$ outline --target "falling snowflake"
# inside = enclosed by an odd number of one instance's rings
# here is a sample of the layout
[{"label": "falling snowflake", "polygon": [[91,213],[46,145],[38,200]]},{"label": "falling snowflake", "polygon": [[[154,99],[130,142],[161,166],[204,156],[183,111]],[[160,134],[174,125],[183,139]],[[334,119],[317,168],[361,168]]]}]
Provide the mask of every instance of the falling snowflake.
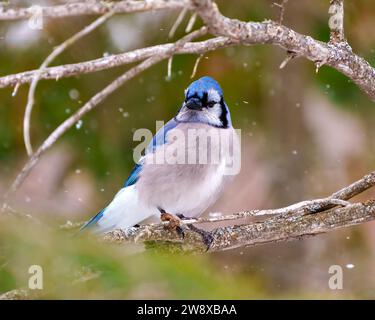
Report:
[{"label": "falling snowflake", "polygon": [[72,100],[76,100],[78,99],[80,95],[78,90],[76,89],[71,89],[69,92],[69,96]]},{"label": "falling snowflake", "polygon": [[82,120],[79,120],[76,124],[75,126],[78,131],[82,126],[83,122]]}]

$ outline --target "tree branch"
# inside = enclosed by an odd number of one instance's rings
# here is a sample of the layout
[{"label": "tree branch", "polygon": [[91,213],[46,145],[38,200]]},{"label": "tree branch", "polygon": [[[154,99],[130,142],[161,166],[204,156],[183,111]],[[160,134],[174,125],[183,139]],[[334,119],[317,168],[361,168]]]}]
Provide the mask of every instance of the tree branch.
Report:
[{"label": "tree branch", "polygon": [[[213,240],[208,250],[210,252],[232,249],[240,247],[257,245],[274,242],[287,241],[328,232],[337,229],[351,226],[375,220],[375,201],[368,201],[365,203],[359,203],[351,204],[343,208],[337,208],[318,213],[301,216],[299,215],[280,215],[261,222],[257,222],[248,224],[214,228],[210,233],[213,238]],[[104,235],[103,241],[118,244],[150,242],[175,244],[172,248],[173,251],[177,250],[199,252],[207,252],[207,247],[199,233],[187,228],[185,230],[185,236],[183,240],[176,232],[168,231],[161,225],[149,225],[143,226],[129,230],[114,230]]]},{"label": "tree branch", "polygon": [[208,27],[210,32],[216,36],[222,36],[237,40],[240,44],[271,44],[276,45],[299,56],[304,57],[312,61],[319,67],[323,65],[331,66],[345,75],[349,78],[375,102],[375,69],[364,59],[354,54],[349,46],[337,46],[331,43],[329,44],[313,39],[312,37],[300,34],[289,28],[273,21],[257,22],[245,22],[235,19],[231,19],[224,16],[220,13],[215,3],[210,0],[191,0],[194,9],[200,16]]},{"label": "tree branch", "polygon": [[[57,79],[95,72],[141,61],[155,55],[163,55],[174,46],[174,43],[168,43],[135,50],[124,53],[109,56],[93,60],[73,64],[69,64],[47,68],[40,71],[39,78],[42,79]],[[173,54],[201,54],[207,52],[234,45],[235,41],[229,39],[224,37],[217,37],[206,41],[196,42],[187,42]],[[18,84],[30,83],[37,72],[38,74],[38,69],[35,70],[27,71],[11,75],[0,77],[0,88],[4,88],[10,86],[15,86]]]},{"label": "tree branch", "polygon": [[[342,1],[337,0],[331,1],[332,5],[330,10],[331,16],[329,25],[331,29],[331,40],[328,44],[298,33],[288,27],[272,21],[258,22],[245,22],[223,16],[219,11],[215,3],[210,0],[191,0],[191,5],[186,1],[151,0],[146,2],[136,1],[120,1],[113,9],[116,13],[121,3],[121,8],[127,8],[128,12],[134,12],[134,10],[145,10],[189,7],[198,13],[209,28],[210,32],[215,35],[225,37],[228,42],[245,45],[260,44],[271,44],[276,45],[298,56],[304,57],[314,62],[319,69],[323,64],[334,68],[349,78],[375,102],[375,69],[366,61],[353,53],[349,45],[339,45],[344,38],[343,31],[343,23],[339,23],[343,17],[343,8]],[[94,64],[89,66],[87,63],[61,66],[68,69],[63,72],[62,76],[92,72],[109,68],[121,64],[121,58],[130,59],[130,55],[122,54],[107,60],[100,59],[94,60]],[[22,83],[29,82],[30,72],[0,78],[0,87]],[[79,6],[84,5],[83,15],[90,8],[89,12],[96,13],[102,13],[108,11],[108,5],[101,10],[92,10],[97,7],[102,8],[101,4],[78,3]],[[58,78],[60,70],[52,68],[41,75],[41,79]],[[163,50],[167,48],[157,46],[144,49],[155,50],[152,54],[158,54],[158,50]],[[51,9],[47,12],[68,12],[68,9]],[[136,51],[139,55],[146,54],[147,51]],[[199,53],[203,53],[205,48],[201,48]],[[195,50],[190,47],[187,53]],[[120,62],[115,62],[115,58],[119,58]],[[48,74],[53,71],[54,77]],[[176,53],[183,53],[184,49]],[[14,14],[19,17],[23,14]],[[95,63],[103,64],[95,66]]]},{"label": "tree branch", "polygon": [[[188,1],[186,0],[163,0],[141,1],[136,1],[129,0],[125,1],[111,2],[112,1],[83,2],[71,3],[53,6],[49,6],[41,7],[42,11],[44,17],[53,18],[63,18],[72,16],[93,15],[103,15],[112,9],[116,13],[131,13],[147,11],[152,11],[170,9],[176,9],[189,6]],[[35,12],[33,7],[23,8],[9,8],[0,6],[0,20],[12,20],[27,19],[33,16]]]}]

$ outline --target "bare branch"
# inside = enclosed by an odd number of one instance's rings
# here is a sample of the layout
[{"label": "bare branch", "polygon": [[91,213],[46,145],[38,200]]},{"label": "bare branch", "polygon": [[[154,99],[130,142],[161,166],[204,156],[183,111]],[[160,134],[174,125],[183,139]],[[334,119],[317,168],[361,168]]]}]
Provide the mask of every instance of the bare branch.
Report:
[{"label": "bare branch", "polygon": [[[111,1],[83,2],[71,3],[53,6],[41,7],[44,17],[53,18],[63,18],[71,16],[94,15],[102,15],[112,10],[116,13],[130,13],[148,11],[152,11],[170,9],[177,9],[190,6],[187,0],[163,0],[141,1],[136,1],[128,0],[124,1],[113,2],[113,7],[111,8]],[[31,17],[35,14],[33,7],[23,8],[9,8],[0,6],[0,20],[12,20],[27,19]]]},{"label": "bare branch", "polygon": [[[343,208],[337,208],[318,213],[301,216],[289,215],[291,216],[278,216],[261,222],[239,225],[215,228],[210,232],[213,239],[208,252],[218,251],[273,242],[287,241],[324,233],[337,229],[351,226],[371,221],[375,219],[375,201],[368,201],[365,203],[357,203],[349,205]],[[168,242],[177,244],[179,249],[185,251],[205,252],[207,248],[200,234],[187,228],[185,231],[185,236],[183,240],[174,232],[168,231],[161,225],[150,225],[128,230],[115,230],[104,235],[104,241],[117,244],[130,243],[141,243],[147,241],[159,242],[163,243]]]},{"label": "bare branch", "polygon": [[196,20],[197,14],[194,12],[189,20],[185,30],[186,33],[192,32],[191,31],[194,25]]},{"label": "bare branch", "polygon": [[336,46],[316,40],[309,36],[303,35],[298,33],[293,30],[273,21],[257,22],[245,22],[223,16],[219,11],[216,4],[210,0],[191,0],[194,9],[200,16],[208,27],[210,32],[217,36],[222,36],[237,40],[240,44],[271,44],[276,45],[288,51],[293,52],[299,56],[307,58],[320,66],[325,64],[334,68],[348,77],[375,102],[375,70],[367,61],[353,53],[349,46]]},{"label": "bare branch", "polygon": [[[308,36],[300,34],[278,23],[267,21],[261,23],[251,22],[244,22],[234,19],[230,19],[221,15],[215,3],[210,0],[190,0],[191,5],[185,1],[152,0],[147,2],[133,1],[123,1],[116,3],[113,10],[116,12],[116,8],[126,8],[127,12],[134,12],[134,10],[145,10],[175,8],[189,8],[195,10],[202,18],[214,35],[226,37],[240,44],[248,45],[251,44],[274,44],[288,51],[293,52],[298,56],[302,56],[314,62],[319,67],[325,64],[334,68],[341,72],[349,78],[356,84],[375,101],[375,71],[368,62],[353,53],[348,45],[344,46],[336,46],[318,41]],[[72,5],[82,6],[86,9],[80,11],[76,11],[76,14],[84,14],[87,12],[101,13],[107,11],[108,7],[101,4],[73,3]],[[341,21],[343,16],[342,1],[331,1],[334,5],[340,18],[333,21]],[[6,86],[7,81],[11,81],[14,86],[18,82],[13,78],[8,78],[2,77],[0,82],[0,86]],[[339,39],[343,38],[343,24],[338,23],[337,27]],[[67,13],[68,9],[55,9],[61,5],[54,7],[49,7],[48,12],[63,11]],[[14,16],[7,9],[1,13],[7,12],[8,16]],[[94,70],[101,70],[106,69],[106,65],[99,68]],[[80,73],[90,72],[85,69]],[[22,16],[22,14],[15,14],[17,17]],[[105,8],[100,10],[95,8]],[[72,70],[68,69],[67,73]]]},{"label": "bare branch", "polygon": [[279,7],[280,11],[279,12],[279,16],[278,21],[281,25],[283,23],[284,17],[286,6],[288,2],[288,0],[282,0],[281,3],[276,3],[275,1],[274,5]]},{"label": "bare branch", "polygon": [[[244,22],[234,19],[230,19],[221,15],[215,3],[210,0],[191,0],[192,8],[198,13],[207,25],[212,34],[223,37],[219,41],[230,41],[229,45],[238,44],[248,45],[255,44],[274,44],[290,52],[297,56],[302,56],[312,61],[316,64],[318,69],[325,64],[334,68],[348,77],[375,102],[375,69],[366,61],[352,52],[350,45],[338,46],[331,43],[327,44],[305,35],[300,34],[278,23],[272,21],[258,22]],[[94,60],[92,65],[87,62],[82,64],[66,65],[67,69],[63,72],[63,76],[68,76],[74,74],[79,74],[101,70],[114,66],[110,64],[118,65],[124,62],[115,62],[115,58],[119,57],[130,60],[137,60],[137,56],[131,58],[130,53],[117,56],[108,60],[108,64],[104,63],[103,59]],[[29,81],[30,72],[0,78],[0,87],[14,85],[18,82],[24,83]],[[149,54],[158,54],[158,50],[165,50],[166,47],[145,48],[146,51],[137,51],[137,54],[145,54],[149,50]],[[40,78],[53,78],[46,71],[46,74],[42,74]],[[58,77],[60,69],[51,69],[50,72],[56,72],[55,77]],[[200,53],[204,53],[205,48],[200,48]],[[208,45],[209,43],[202,42],[201,44]]]},{"label": "bare branch", "polygon": [[182,9],[182,10],[178,16],[169,33],[169,38],[173,38],[174,35],[178,27],[179,27],[183,20],[188,10],[186,7]]},{"label": "bare branch", "polygon": [[203,56],[202,54],[198,56],[195,62],[191,76],[191,78],[194,78],[196,74],[198,67],[199,64]]},{"label": "bare branch", "polygon": [[[172,43],[168,43],[166,44],[158,45],[135,50],[124,53],[105,57],[74,64],[70,64],[47,68],[41,71],[39,75],[40,79],[57,79],[105,70],[119,66],[141,61],[155,55],[163,55],[175,45]],[[218,37],[209,40],[198,42],[189,42],[183,45],[182,47],[175,51],[175,54],[200,54],[226,47],[231,46],[236,42],[224,37]],[[0,88],[4,88],[10,86],[15,86],[21,84],[30,83],[35,75],[38,71],[38,69],[0,77]]]},{"label": "bare branch", "polygon": [[32,146],[30,138],[30,120],[33,107],[34,103],[34,98],[37,85],[40,78],[40,75],[51,62],[59,55],[65,50],[82,38],[93,31],[98,27],[108,20],[114,13],[113,11],[110,11],[105,14],[65,41],[55,48],[50,55],[46,58],[37,71],[34,76],[28,92],[28,99],[27,104],[25,108],[25,113],[24,117],[23,126],[24,141],[26,149],[28,156],[31,156],[33,152]]},{"label": "bare branch", "polygon": [[170,80],[172,75],[172,70],[173,56],[169,57],[167,65],[167,79]]}]

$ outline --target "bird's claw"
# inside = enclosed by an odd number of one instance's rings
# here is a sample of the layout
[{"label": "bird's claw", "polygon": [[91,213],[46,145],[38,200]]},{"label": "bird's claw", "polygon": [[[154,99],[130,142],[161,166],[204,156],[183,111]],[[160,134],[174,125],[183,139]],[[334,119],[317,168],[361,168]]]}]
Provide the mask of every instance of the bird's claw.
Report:
[{"label": "bird's claw", "polygon": [[177,216],[164,212],[162,213],[161,214],[161,221],[166,221],[169,223],[165,225],[164,224],[164,228],[168,230],[175,230],[182,239],[184,239],[185,235],[185,234],[181,226],[181,220]]},{"label": "bird's claw", "polygon": [[[164,221],[168,221],[169,223],[164,226],[167,230],[174,230],[180,235],[183,240],[185,236],[185,235],[184,231],[181,226],[181,220],[186,219],[190,219],[180,214],[176,215],[173,215],[165,212],[161,212],[161,220]],[[214,239],[211,233],[202,229],[198,228],[191,224],[188,224],[187,227],[191,230],[201,235],[203,242],[206,246],[206,250],[208,251]]]},{"label": "bird's claw", "polygon": [[197,233],[201,235],[203,242],[206,246],[206,251],[208,251],[214,239],[214,238],[211,233],[211,232],[198,228],[193,225],[188,225],[188,228]]}]

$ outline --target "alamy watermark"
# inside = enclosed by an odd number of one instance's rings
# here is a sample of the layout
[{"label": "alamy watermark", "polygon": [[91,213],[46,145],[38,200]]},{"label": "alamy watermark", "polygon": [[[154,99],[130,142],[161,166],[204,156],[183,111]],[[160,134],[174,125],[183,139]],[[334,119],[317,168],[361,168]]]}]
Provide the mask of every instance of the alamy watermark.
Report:
[{"label": "alamy watermark", "polygon": [[234,175],[238,174],[241,168],[241,130],[237,129],[218,129],[214,127],[188,128],[183,130],[176,128],[164,132],[164,122],[157,120],[156,125],[157,134],[154,139],[151,130],[143,128],[135,131],[133,137],[133,141],[142,141],[134,148],[133,159],[137,163],[142,157],[147,164],[166,164],[170,165],[183,164],[195,165],[200,164],[215,165],[222,166],[224,175]]},{"label": "alamy watermark", "polygon": [[28,270],[28,273],[32,275],[29,277],[28,286],[29,289],[34,290],[36,289],[41,290],[43,289],[43,270],[41,266],[39,265],[31,265]]},{"label": "alamy watermark", "polygon": [[330,5],[328,13],[330,14],[330,17],[328,23],[330,29],[333,30],[341,30],[343,27],[343,6],[339,4],[334,3]]},{"label": "alamy watermark", "polygon": [[342,290],[343,288],[343,268],[339,265],[331,265],[328,270],[328,273],[331,274],[328,281],[328,287],[332,290]]}]

